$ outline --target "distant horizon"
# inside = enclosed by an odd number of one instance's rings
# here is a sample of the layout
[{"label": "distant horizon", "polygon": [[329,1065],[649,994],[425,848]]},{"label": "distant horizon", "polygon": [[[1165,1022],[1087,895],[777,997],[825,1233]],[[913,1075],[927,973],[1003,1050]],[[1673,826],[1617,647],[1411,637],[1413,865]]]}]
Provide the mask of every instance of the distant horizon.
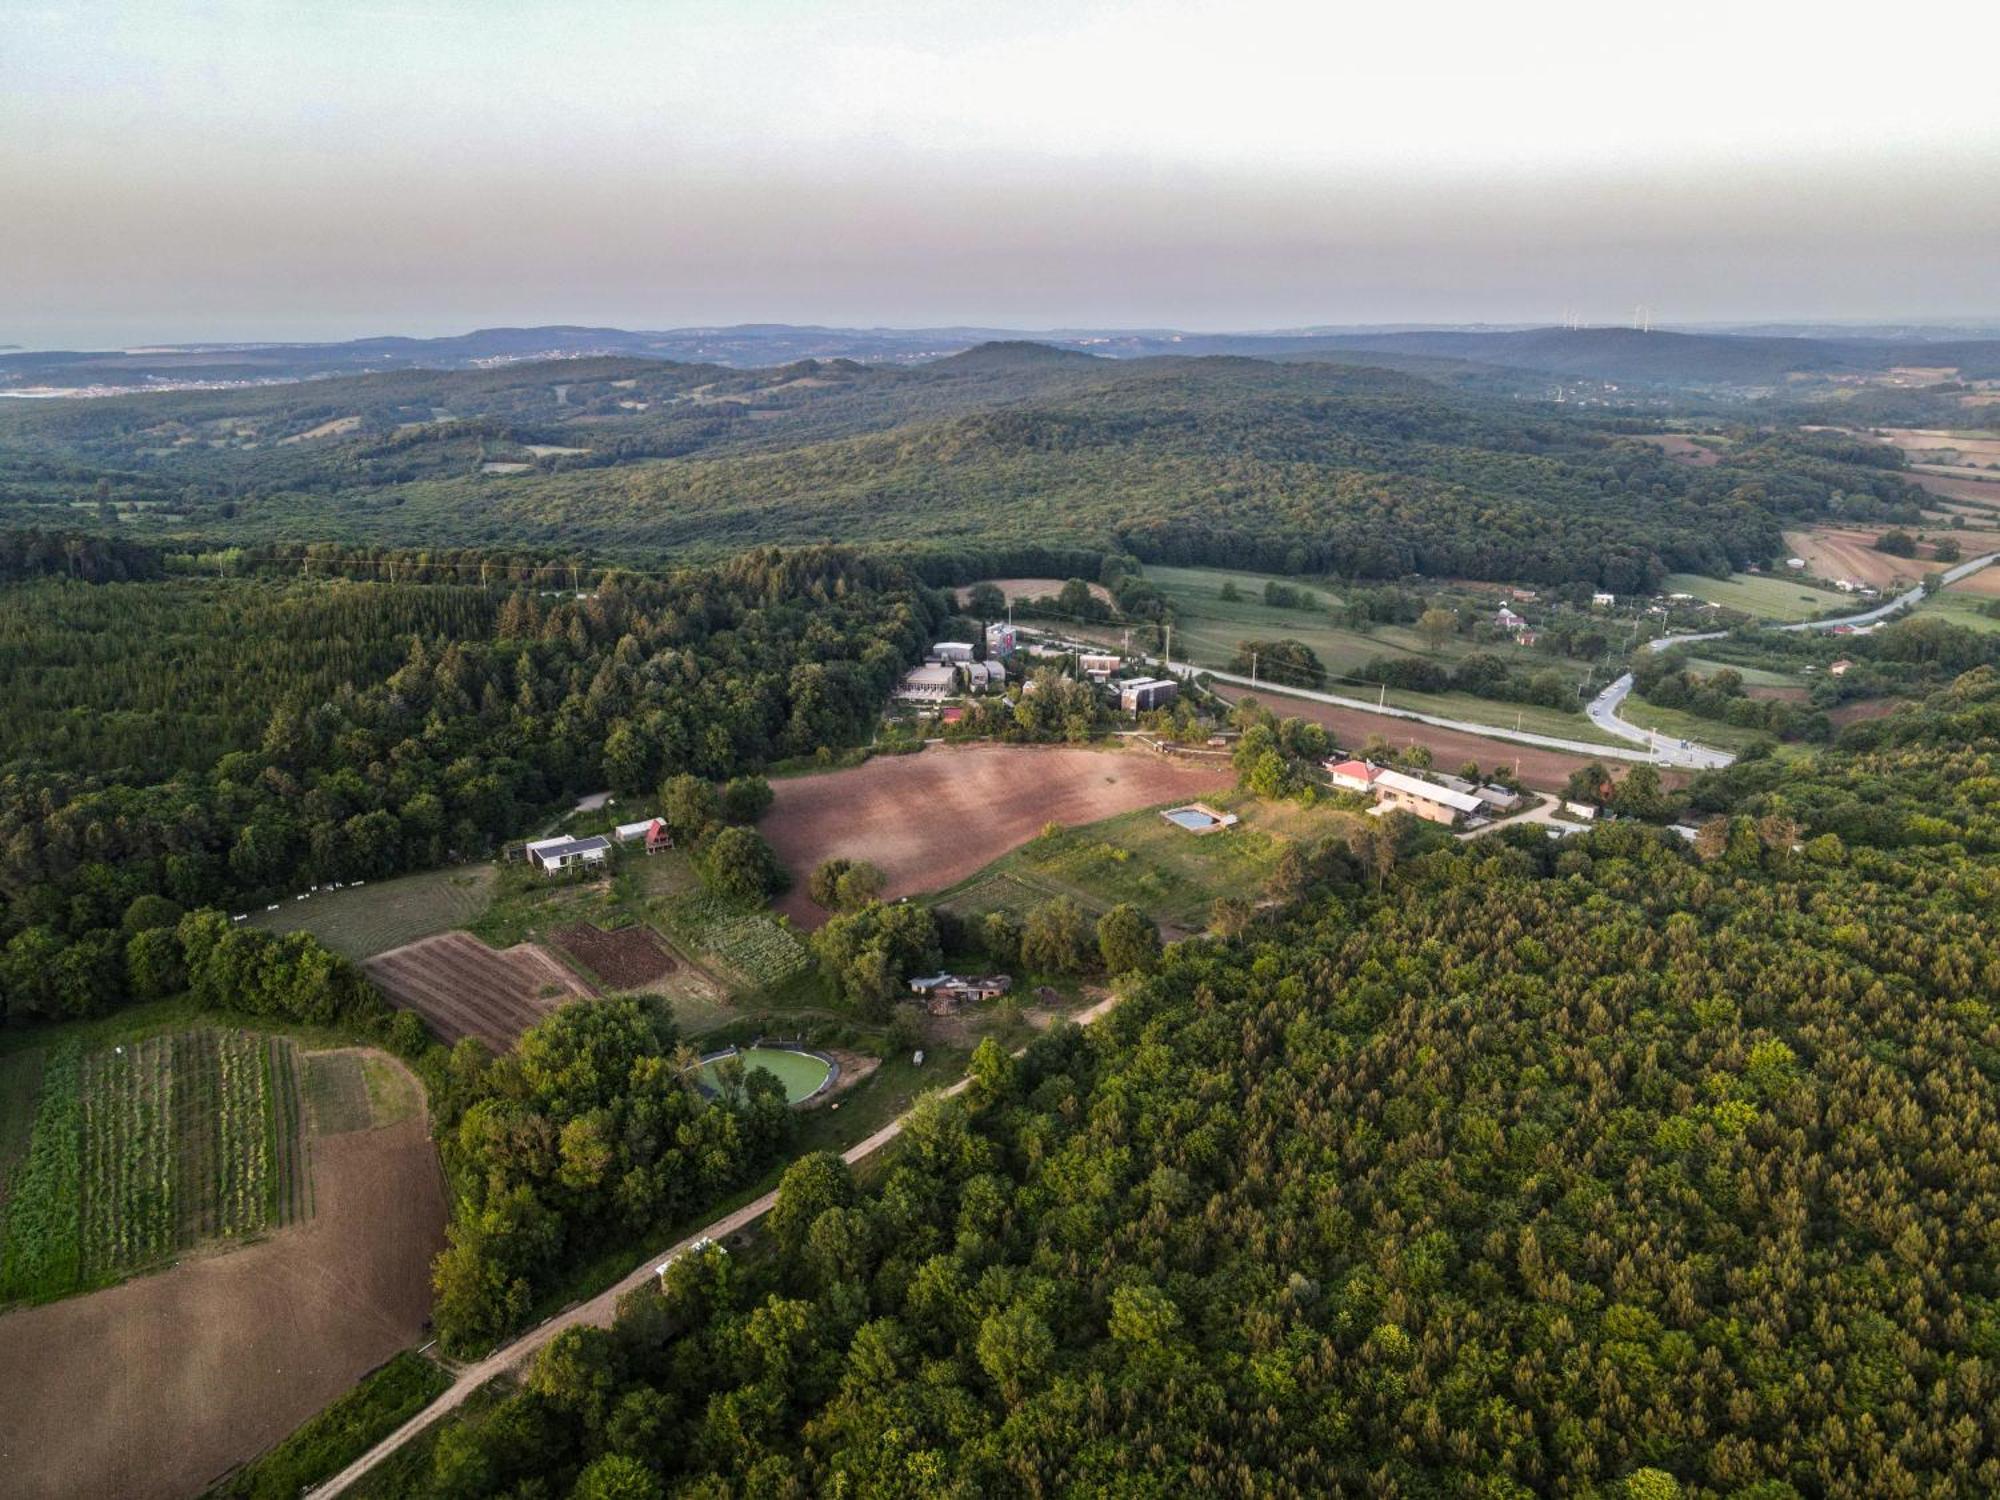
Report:
[{"label": "distant horizon", "polygon": [[[731,321],[667,322],[663,321],[503,320],[435,325],[430,332],[356,324],[375,331],[291,337],[276,333],[133,336],[95,341],[0,338],[0,354],[150,352],[352,345],[376,341],[443,342],[503,331],[561,330],[663,336],[736,333],[758,329],[882,335],[942,335],[1025,340],[1103,336],[1291,338],[1419,332],[1603,331],[1636,328],[1629,312],[1623,319],[1512,319],[1329,321],[1263,325],[1073,322],[1037,326],[970,321],[838,321],[747,318]],[[1881,316],[1788,315],[1649,322],[1651,332],[1745,336],[1810,336],[1767,331],[1819,327],[1921,339],[2000,337],[2000,313],[1989,314]]]}]

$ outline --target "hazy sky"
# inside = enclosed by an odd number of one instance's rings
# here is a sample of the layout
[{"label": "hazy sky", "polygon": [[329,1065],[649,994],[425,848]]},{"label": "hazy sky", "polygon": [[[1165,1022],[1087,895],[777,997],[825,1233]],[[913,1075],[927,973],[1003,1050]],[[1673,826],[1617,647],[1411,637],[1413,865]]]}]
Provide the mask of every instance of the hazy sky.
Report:
[{"label": "hazy sky", "polygon": [[454,332],[494,323],[579,322],[651,327],[743,321],[1234,328],[1373,321],[1623,319],[1642,301],[1662,320],[2000,314],[2000,110],[1986,64],[2000,52],[2000,3],[1909,1],[1888,8],[1746,0],[1723,3],[1153,3],[856,0],[609,3],[46,3],[0,0],[0,343],[100,345],[171,339]]}]

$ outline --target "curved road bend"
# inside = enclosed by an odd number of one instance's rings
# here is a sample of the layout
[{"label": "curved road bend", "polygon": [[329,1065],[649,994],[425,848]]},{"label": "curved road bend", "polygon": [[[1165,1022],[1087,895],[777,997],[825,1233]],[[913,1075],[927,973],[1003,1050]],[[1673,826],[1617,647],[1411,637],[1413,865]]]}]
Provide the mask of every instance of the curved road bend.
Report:
[{"label": "curved road bend", "polygon": [[[1638,744],[1651,744],[1659,737],[1618,715],[1618,708],[1632,689],[1632,674],[1628,672],[1591,700],[1585,712],[1599,729]],[[1831,620],[1808,620],[1771,627],[1775,630],[1828,630],[1846,624],[1872,624],[1904,609],[1924,603],[1924,586],[1919,586],[1859,614],[1843,614]],[[1646,651],[1659,652],[1701,640],[1722,640],[1729,630],[1699,630],[1685,636],[1665,636],[1646,642]],[[1937,588],[1948,588],[2000,558],[2000,552],[1988,552],[1986,556],[1962,562],[1939,579]],[[1688,751],[1713,757],[1697,764],[1726,767],[1735,757],[1703,746],[1688,746]]]},{"label": "curved road bend", "polygon": [[[761,1218],[774,1207],[777,1195],[773,1190],[708,1225],[660,1253],[649,1257],[613,1287],[552,1317],[472,1365],[462,1367],[451,1384],[435,1401],[323,1484],[308,1491],[317,1500],[340,1495],[396,1451],[465,1402],[476,1391],[496,1377],[517,1368],[563,1331],[581,1325],[610,1327],[620,1299],[657,1275],[661,1265],[705,1240],[722,1241]],[[842,1160],[853,1165],[878,1151],[900,1136],[910,1115],[907,1111],[843,1153]],[[1091,1025],[1116,1005],[1119,997],[1113,994],[1069,1018],[1079,1025]],[[938,1092],[944,1097],[956,1095],[969,1085],[969,1075]]]},{"label": "curved road bend", "polygon": [[[1692,752],[1662,741],[1655,752],[1642,753],[1596,742],[1576,740],[1383,705],[1369,700],[1277,684],[1186,662],[1168,662],[1167,669],[1178,674],[1203,673],[1215,680],[1268,692],[1328,703],[1385,717],[1412,721],[1503,741],[1526,744],[1594,758],[1673,765],[1704,765],[1712,763],[1690,758]],[[1633,736],[1612,730],[1623,739]],[[1639,740],[1648,740],[1640,731]]]},{"label": "curved road bend", "polygon": [[[1611,684],[1588,705],[1586,712],[1597,727],[1632,742],[1651,745],[1660,742],[1657,735],[1622,718],[1617,712],[1633,685],[1633,676],[1628,671]],[[1921,584],[1894,599],[1866,611],[1846,616],[1773,626],[1787,632],[1823,631],[1842,626],[1856,626],[1875,623],[1905,608],[1917,605],[1927,594]],[[1647,642],[1647,649],[1656,653],[1680,645],[1723,638],[1728,631],[1709,631],[1663,637]],[[2000,559],[2000,552],[1962,562],[1942,575],[1939,588],[1947,587]],[[1720,751],[1692,744],[1669,752],[1702,758],[1679,763],[1718,766],[1730,764],[1734,757]]]}]

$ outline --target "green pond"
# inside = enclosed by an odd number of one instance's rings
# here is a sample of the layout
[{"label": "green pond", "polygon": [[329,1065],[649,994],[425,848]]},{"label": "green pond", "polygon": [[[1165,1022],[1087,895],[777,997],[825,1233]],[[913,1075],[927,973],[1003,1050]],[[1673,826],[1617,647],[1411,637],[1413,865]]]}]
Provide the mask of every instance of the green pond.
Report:
[{"label": "green pond", "polygon": [[[789,1102],[797,1103],[812,1096],[824,1085],[832,1069],[826,1060],[806,1053],[770,1048],[748,1048],[735,1054],[746,1070],[760,1068],[773,1074],[784,1086]],[[717,1067],[726,1057],[703,1061],[701,1068],[703,1082],[711,1088],[717,1087]]]}]

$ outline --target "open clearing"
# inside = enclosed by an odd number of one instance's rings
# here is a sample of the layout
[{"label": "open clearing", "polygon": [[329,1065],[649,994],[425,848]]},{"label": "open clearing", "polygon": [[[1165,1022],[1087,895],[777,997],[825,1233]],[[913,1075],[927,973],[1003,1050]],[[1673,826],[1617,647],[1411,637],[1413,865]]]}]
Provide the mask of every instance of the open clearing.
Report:
[{"label": "open clearing", "polygon": [[994,745],[935,748],[910,756],[877,757],[856,768],[774,782],[775,802],[759,826],[796,882],[777,905],[803,927],[819,926],[826,916],[804,893],[805,878],[820,861],[835,857],[869,860],[884,872],[888,898],[941,889],[970,876],[1035,834],[1046,822],[1089,823],[1122,812],[1216,792],[1234,782],[1232,770],[1188,767],[1146,752]]},{"label": "open clearing", "polygon": [[579,978],[538,946],[527,942],[505,949],[493,949],[469,933],[455,932],[427,938],[369,959],[363,968],[396,1006],[416,1011],[447,1046],[466,1036],[477,1036],[496,1051],[506,1051],[521,1034],[567,1000],[591,993]]},{"label": "open clearing", "polygon": [[1721,461],[1718,452],[1688,434],[1665,433],[1637,435],[1637,440],[1658,447],[1672,459],[1697,467],[1713,466]]},{"label": "open clearing", "polygon": [[418,1341],[429,1312],[429,1261],[443,1245],[443,1184],[415,1081],[389,1060],[368,1053],[400,1091],[401,1112],[392,1123],[319,1137],[311,1143],[315,1217],[229,1254],[200,1256],[117,1287],[0,1317],[0,1377],[10,1394],[0,1406],[0,1467],[7,1495],[18,1497],[118,1496],[125,1500],[174,1500],[200,1492],[222,1473],[276,1442],[396,1351]]},{"label": "open clearing", "polygon": [[[1000,590],[1009,602],[1055,596],[1062,590],[1065,580],[1054,578],[998,578],[980,581],[991,584]],[[1090,582],[1088,586],[1092,595],[1108,606],[1114,602],[1110,590],[1102,584]],[[965,585],[956,592],[961,605],[972,585]]]},{"label": "open clearing", "polygon": [[332,950],[358,961],[436,934],[469,924],[486,908],[496,873],[494,866],[482,863],[310,894],[305,901],[283,900],[276,910],[254,913],[248,923],[273,932],[309,931]]},{"label": "open clearing", "polygon": [[1324,805],[1306,808],[1292,802],[1272,802],[1239,792],[1210,798],[1211,805],[1239,816],[1237,825],[1200,837],[1167,822],[1156,810],[1143,810],[1034,838],[944,894],[936,904],[971,917],[1002,909],[1019,917],[1054,896],[1070,896],[1095,915],[1121,902],[1134,902],[1172,938],[1206,929],[1213,901],[1228,896],[1257,899],[1286,842],[1342,835],[1359,822],[1355,815]]},{"label": "open clearing", "polygon": [[[1468,760],[1486,768],[1513,767],[1524,785],[1544,790],[1560,790],[1571,772],[1590,763],[1584,756],[1528,745],[1498,741],[1469,733],[1292,696],[1266,688],[1254,690],[1218,683],[1214,690],[1230,703],[1250,695],[1278,716],[1303,718],[1327,726],[1343,749],[1358,754],[1374,739],[1393,749],[1422,744],[1431,750],[1437,767],[1454,772]],[[1662,771],[1663,782],[1676,785],[1674,774]]]},{"label": "open clearing", "polygon": [[575,923],[556,930],[551,936],[557,947],[610,989],[630,989],[648,984],[672,972],[676,966],[671,956],[650,929],[635,925],[608,932],[590,923]]},{"label": "open clearing", "polygon": [[1859,584],[1873,584],[1887,595],[1922,581],[1926,572],[1935,572],[1945,565],[1931,560],[1932,547],[1943,536],[1950,536],[1968,559],[1997,549],[1993,532],[1939,532],[1927,529],[1914,559],[1876,551],[1874,543],[1887,526],[1837,528],[1833,526],[1815,526],[1811,530],[1784,533],[1784,543],[1822,578],[1850,578]]},{"label": "open clearing", "polygon": [[1725,581],[1694,574],[1671,574],[1659,585],[1664,591],[1685,593],[1760,619],[1782,621],[1806,620],[1836,609],[1848,596],[1808,587],[1784,576],[1736,574]]}]

